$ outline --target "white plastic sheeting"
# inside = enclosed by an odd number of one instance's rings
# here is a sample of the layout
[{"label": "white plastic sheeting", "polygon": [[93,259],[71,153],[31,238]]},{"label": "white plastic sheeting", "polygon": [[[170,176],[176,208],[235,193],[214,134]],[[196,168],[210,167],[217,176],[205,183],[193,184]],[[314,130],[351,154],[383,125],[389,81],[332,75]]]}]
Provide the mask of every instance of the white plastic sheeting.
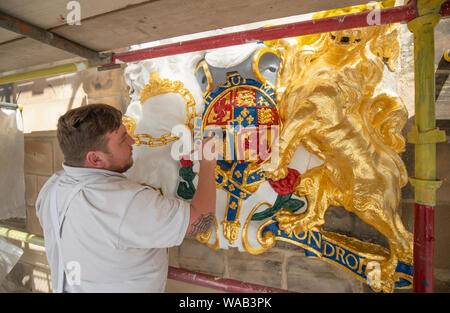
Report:
[{"label": "white plastic sheeting", "polygon": [[[19,260],[23,253],[23,250],[17,246],[0,237],[0,283],[2,283],[4,279],[13,268]],[[0,287],[0,291],[4,291],[2,289],[1,285]]]},{"label": "white plastic sheeting", "polygon": [[24,139],[22,118],[20,110],[0,108],[0,219],[17,218],[26,218],[25,195],[24,164]]}]

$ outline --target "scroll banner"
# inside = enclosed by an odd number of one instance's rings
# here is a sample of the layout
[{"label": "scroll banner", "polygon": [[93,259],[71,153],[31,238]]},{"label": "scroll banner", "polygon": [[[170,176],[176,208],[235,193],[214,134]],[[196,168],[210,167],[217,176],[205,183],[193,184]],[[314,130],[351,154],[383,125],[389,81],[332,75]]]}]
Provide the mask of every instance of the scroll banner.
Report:
[{"label": "scroll banner", "polygon": [[[311,230],[300,234],[293,233],[289,235],[279,228],[278,222],[276,221],[276,217],[271,217],[273,218],[260,227],[261,238],[264,238],[265,233],[269,231],[275,235],[275,239],[287,242],[303,248],[307,257],[321,259],[338,266],[351,273],[354,277],[363,282],[368,284],[370,279],[367,276],[366,269],[369,262],[375,260],[362,255],[365,253],[358,252],[349,245],[347,246],[342,244],[342,240],[335,240],[339,237],[345,238],[350,241],[362,243],[359,240],[334,233]],[[403,263],[399,261],[395,273],[395,288],[400,289],[408,289],[412,287],[413,275],[413,266]],[[387,258],[386,257],[378,255],[379,262]],[[377,247],[378,250],[385,248]]]}]

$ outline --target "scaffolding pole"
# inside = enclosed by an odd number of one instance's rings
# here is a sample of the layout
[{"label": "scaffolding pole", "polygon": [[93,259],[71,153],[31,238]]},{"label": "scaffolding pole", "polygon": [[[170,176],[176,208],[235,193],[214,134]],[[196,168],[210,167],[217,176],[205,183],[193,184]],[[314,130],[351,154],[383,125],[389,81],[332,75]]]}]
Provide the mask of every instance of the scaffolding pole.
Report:
[{"label": "scaffolding pole", "polygon": [[8,75],[9,76],[0,77],[0,85],[16,82],[39,78],[44,77],[81,71],[85,69],[95,68],[99,66],[89,66],[88,61],[80,61],[82,62],[77,62],[65,64],[47,68],[40,69],[32,71],[14,74]]},{"label": "scaffolding pole", "polygon": [[90,65],[94,66],[110,62],[111,58],[111,54],[101,54],[95,51],[58,35],[9,15],[3,12],[0,12],[0,27],[25,36],[70,53],[80,56],[89,60]]},{"label": "scaffolding pole", "polygon": [[433,263],[434,259],[434,210],[436,203],[436,191],[442,182],[436,179],[436,143],[446,141],[446,133],[436,128],[435,103],[435,80],[434,57],[435,53],[434,36],[434,27],[439,23],[441,8],[444,0],[417,0],[416,5],[418,16],[407,24],[409,29],[414,35],[415,112],[415,124],[408,136],[408,142],[415,144],[415,176],[409,178],[411,184],[414,188],[415,194],[414,217],[414,267],[413,284],[414,292],[423,293],[430,293],[434,291]]},{"label": "scaffolding pole", "polygon": [[18,109],[21,111],[22,111],[23,107],[20,105],[14,103],[4,102],[0,102],[0,108],[15,110]]},{"label": "scaffolding pole", "polygon": [[[122,53],[114,54],[112,58],[113,62],[105,67],[120,62],[134,62],[142,60],[172,55],[244,44],[314,34],[347,29],[395,23],[406,23],[417,17],[417,10],[415,1],[411,1],[406,5],[381,9],[372,10],[356,13],[299,22],[273,26],[238,32],[191,40],[153,47],[136,50]],[[450,16],[450,1],[448,0],[443,5],[441,11],[442,16]]]}]

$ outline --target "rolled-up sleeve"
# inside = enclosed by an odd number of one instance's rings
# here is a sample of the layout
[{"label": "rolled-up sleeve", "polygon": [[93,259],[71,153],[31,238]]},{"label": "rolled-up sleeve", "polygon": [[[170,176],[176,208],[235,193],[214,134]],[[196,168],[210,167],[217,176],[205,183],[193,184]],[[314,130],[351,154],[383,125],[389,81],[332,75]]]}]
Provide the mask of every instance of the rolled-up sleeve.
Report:
[{"label": "rolled-up sleeve", "polygon": [[190,203],[179,199],[170,199],[163,196],[158,192],[152,189],[145,188],[137,193],[130,202],[126,210],[119,228],[118,246],[122,248],[162,248],[180,245],[184,238],[188,227],[190,216]]}]

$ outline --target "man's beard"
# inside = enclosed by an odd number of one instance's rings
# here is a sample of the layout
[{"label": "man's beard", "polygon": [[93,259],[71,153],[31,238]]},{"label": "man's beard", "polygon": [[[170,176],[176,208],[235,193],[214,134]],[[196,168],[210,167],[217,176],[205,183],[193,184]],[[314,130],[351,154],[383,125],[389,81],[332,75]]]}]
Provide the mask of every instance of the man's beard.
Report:
[{"label": "man's beard", "polygon": [[123,173],[125,172],[132,167],[134,162],[132,158],[130,158],[130,162],[122,167],[112,169],[112,171],[118,172],[119,173]]},{"label": "man's beard", "polygon": [[[105,169],[119,173],[123,173],[125,172],[133,166],[134,161],[132,156],[131,154],[128,161],[129,162],[122,166],[113,163],[109,168],[105,168]],[[108,152],[108,155],[112,157],[112,154]]]}]

